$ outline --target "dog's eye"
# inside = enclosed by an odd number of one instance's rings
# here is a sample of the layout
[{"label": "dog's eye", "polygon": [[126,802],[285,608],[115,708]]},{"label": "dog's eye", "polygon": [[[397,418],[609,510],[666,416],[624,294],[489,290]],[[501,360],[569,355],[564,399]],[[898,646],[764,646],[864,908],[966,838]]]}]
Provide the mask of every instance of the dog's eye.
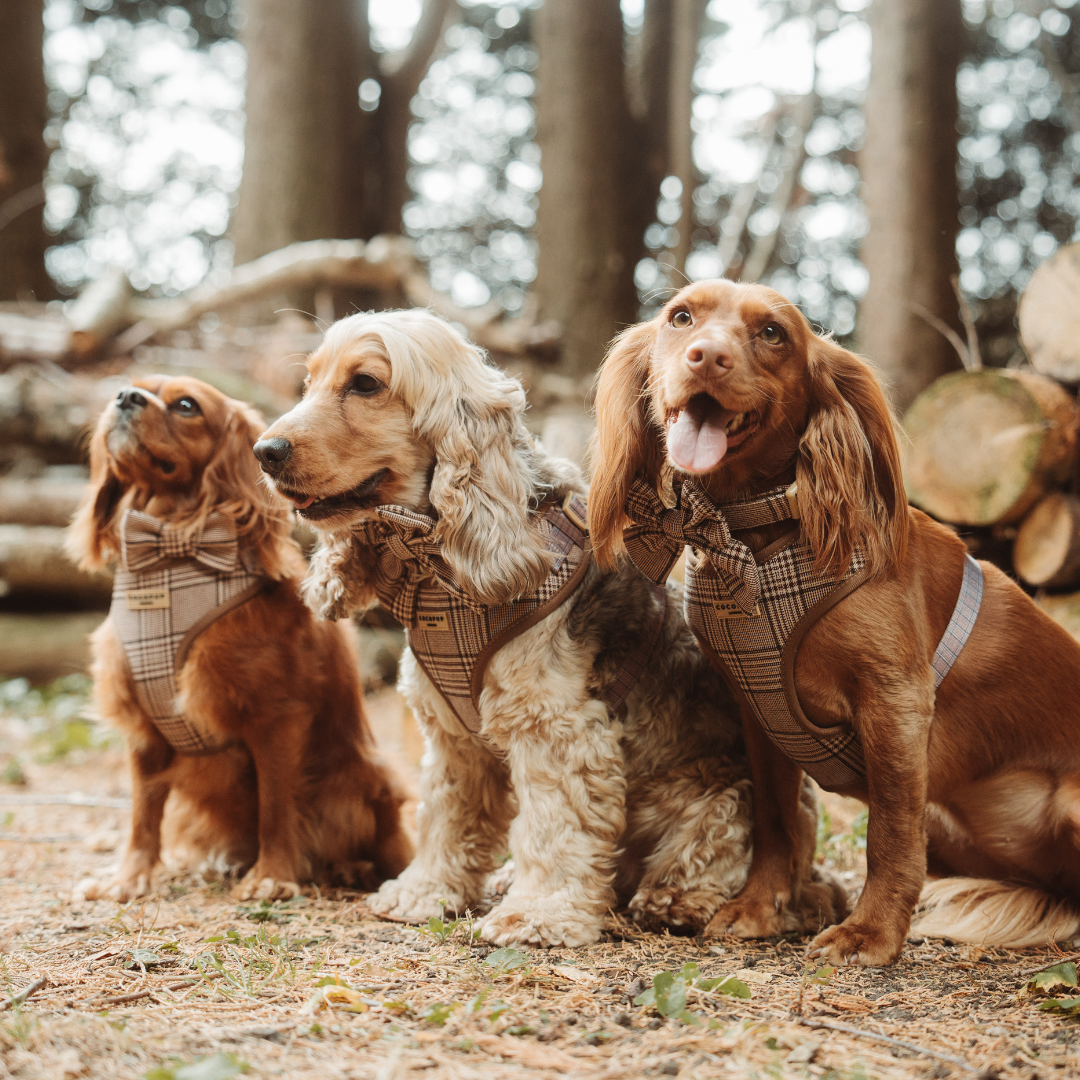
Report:
[{"label": "dog's eye", "polygon": [[373,376],[363,373],[359,373],[353,376],[347,388],[347,393],[367,397],[373,396],[383,389],[383,384]]},{"label": "dog's eye", "polygon": [[193,398],[185,396],[173,402],[169,405],[170,410],[182,416],[193,416],[201,414],[201,410],[198,404]]},{"label": "dog's eye", "polygon": [[685,328],[691,326],[693,321],[689,312],[684,309],[678,309],[672,316],[670,321],[672,326],[679,328]]},{"label": "dog's eye", "polygon": [[773,345],[781,344],[785,339],[784,331],[777,324],[769,323],[764,327],[760,333],[760,337],[768,344]]}]

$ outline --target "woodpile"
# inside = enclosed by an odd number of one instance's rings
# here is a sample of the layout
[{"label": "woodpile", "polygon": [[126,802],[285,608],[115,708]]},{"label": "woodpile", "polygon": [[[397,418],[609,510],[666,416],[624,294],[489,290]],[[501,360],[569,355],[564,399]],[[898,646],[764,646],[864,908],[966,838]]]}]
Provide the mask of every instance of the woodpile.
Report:
[{"label": "woodpile", "polygon": [[1012,568],[1023,583],[1037,592],[1037,600],[1048,614],[1080,638],[1080,593],[1065,595],[1060,590],[1080,589],[1080,408],[1076,395],[1080,377],[1080,337],[1072,322],[1080,296],[1080,243],[1063,247],[1035,271],[1019,305],[1020,338],[1029,363],[1019,368],[987,369],[980,366],[973,326],[969,326],[970,344],[956,348],[968,369],[939,378],[912,403],[903,421],[908,437],[905,472],[910,501],[938,519],[959,527],[972,547],[988,551],[1010,541]]}]

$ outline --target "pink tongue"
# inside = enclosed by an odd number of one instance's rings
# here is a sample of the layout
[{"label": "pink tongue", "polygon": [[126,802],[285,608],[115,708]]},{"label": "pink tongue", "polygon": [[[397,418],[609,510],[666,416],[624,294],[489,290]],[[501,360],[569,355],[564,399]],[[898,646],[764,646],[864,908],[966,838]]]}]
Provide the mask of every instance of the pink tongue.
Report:
[{"label": "pink tongue", "polygon": [[688,407],[679,412],[676,418],[668,423],[667,434],[667,446],[670,457],[679,468],[687,472],[701,474],[710,472],[717,467],[727,451],[728,444],[726,426],[736,413],[726,410],[712,410],[711,414],[705,414],[700,410]]},{"label": "pink tongue", "polygon": [[294,498],[293,500],[297,509],[304,509],[311,505],[315,500],[315,496],[309,496],[303,500]]}]

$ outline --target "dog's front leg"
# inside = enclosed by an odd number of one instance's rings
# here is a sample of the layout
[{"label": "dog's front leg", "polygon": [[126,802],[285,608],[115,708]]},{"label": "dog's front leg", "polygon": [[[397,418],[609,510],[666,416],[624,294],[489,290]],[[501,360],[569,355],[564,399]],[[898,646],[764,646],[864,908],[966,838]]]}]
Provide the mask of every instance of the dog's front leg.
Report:
[{"label": "dog's front leg", "polygon": [[297,798],[302,782],[303,760],[311,719],[309,711],[302,706],[292,705],[247,734],[245,740],[252,757],[256,772],[257,784],[259,853],[255,863],[236,887],[235,894],[240,899],[289,899],[300,894],[297,879],[300,873],[301,823]]},{"label": "dog's front leg", "polygon": [[732,935],[745,938],[777,936],[790,929],[788,909],[798,898],[798,887],[808,874],[814,848],[816,820],[810,822],[800,794],[803,780],[801,768],[785,756],[766,736],[755,717],[744,707],[742,711],[743,728],[753,784],[753,855],[747,883],[737,897],[719,909],[706,928],[707,935]]},{"label": "dog's front leg", "polygon": [[896,724],[896,712],[884,706],[861,715],[859,727],[866,758],[869,813],[867,836],[867,881],[852,913],[844,922],[819,934],[811,944],[811,955],[834,965],[849,963],[875,967],[893,962],[900,954],[926,874],[926,846],[925,815],[928,776],[926,748],[930,716],[919,716],[909,709],[910,722]]},{"label": "dog's front leg", "polygon": [[170,746],[156,731],[152,730],[130,738],[129,755],[132,783],[132,824],[130,837],[119,870],[111,880],[103,884],[87,881],[80,889],[86,899],[109,899],[123,903],[149,892],[153,871],[160,857],[161,825],[164,808],[170,789],[165,774],[175,756]]},{"label": "dog's front leg", "polygon": [[575,947],[597,941],[605,913],[614,901],[613,882],[618,840],[623,833],[625,820],[625,784],[618,726],[609,723],[606,705],[591,701],[555,724],[531,719],[521,725],[508,741],[507,754],[520,809],[510,828],[510,843],[515,863],[514,880],[501,904],[483,920],[483,939],[501,945],[515,943]]},{"label": "dog's front leg", "polygon": [[[385,882],[366,902],[373,911],[419,922],[440,914],[444,904],[450,912],[463,913],[469,905],[481,899],[485,881],[506,849],[507,824],[513,813],[506,769],[488,750],[461,731],[461,726],[432,688],[427,694],[410,694],[409,700],[426,736],[426,750],[422,761],[421,802],[418,812],[419,845],[413,861],[397,878]],[[418,679],[410,653],[404,654],[403,669],[411,678]]]}]

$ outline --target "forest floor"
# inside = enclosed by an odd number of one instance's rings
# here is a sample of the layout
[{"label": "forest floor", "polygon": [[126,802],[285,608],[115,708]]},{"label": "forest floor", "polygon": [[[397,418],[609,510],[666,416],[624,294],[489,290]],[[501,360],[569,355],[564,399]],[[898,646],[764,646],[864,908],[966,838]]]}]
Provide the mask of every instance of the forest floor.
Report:
[{"label": "forest floor", "polygon": [[[85,683],[74,677],[39,694],[20,681],[0,683],[0,999],[47,979],[26,1001],[0,1012],[0,1077],[220,1080],[236,1075],[335,1078],[508,1078],[529,1074],[608,1078],[645,1076],[891,1078],[991,1076],[1017,1078],[1080,1076],[1080,1020],[1046,1010],[1025,989],[1031,971],[1056,959],[1053,946],[1016,952],[931,941],[909,942],[899,962],[887,969],[820,969],[804,961],[804,940],[706,940],[642,932],[617,913],[608,918],[601,943],[581,949],[494,949],[475,940],[468,920],[416,928],[379,920],[356,892],[312,890],[291,902],[240,904],[218,883],[164,874],[154,896],[128,905],[72,900],[79,879],[102,876],[117,858],[126,826],[128,785],[123,750],[78,717],[85,701]],[[862,882],[864,821],[856,804],[826,795],[819,856],[844,875],[855,896]],[[414,768],[416,735],[402,728],[402,705],[390,690],[369,699],[373,723],[384,746]],[[659,976],[656,1005],[633,1002]]]}]

